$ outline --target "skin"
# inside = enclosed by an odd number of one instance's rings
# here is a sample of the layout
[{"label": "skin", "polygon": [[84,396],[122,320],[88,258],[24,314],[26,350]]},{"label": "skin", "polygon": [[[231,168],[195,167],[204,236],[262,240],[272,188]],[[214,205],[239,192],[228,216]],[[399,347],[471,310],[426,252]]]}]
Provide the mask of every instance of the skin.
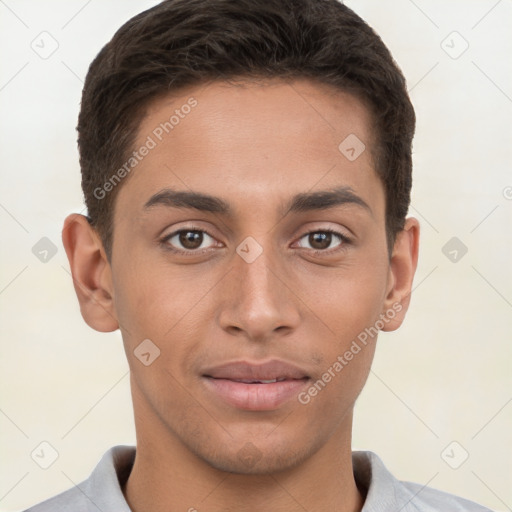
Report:
[{"label": "skin", "polygon": [[[209,511],[361,511],[365,491],[355,485],[351,457],[352,409],[369,373],[375,347],[376,336],[305,406],[294,398],[272,411],[243,411],[221,402],[206,389],[200,374],[206,367],[236,360],[284,359],[306,370],[315,383],[362,332],[398,304],[402,309],[384,324],[383,331],[399,328],[407,309],[417,261],[419,230],[418,221],[409,217],[402,232],[398,233],[390,259],[386,245],[384,188],[372,165],[372,121],[366,106],[350,94],[304,80],[289,82],[275,80],[234,84],[215,82],[153,101],[139,127],[137,149],[154,129],[192,96],[199,103],[137,166],[121,185],[115,206],[113,250],[110,263],[98,236],[82,215],[68,216],[62,234],[83,316],[96,331],[121,330],[130,369],[137,439],[135,464],[123,491],[131,508],[137,512]],[[206,193],[224,199],[232,208],[232,216],[160,204],[144,209],[145,202],[164,189]],[[283,209],[293,195],[337,188],[346,186],[369,206],[348,203],[313,211],[287,212]],[[161,241],[179,229],[206,229],[199,251],[175,238]],[[352,163],[337,148],[350,133],[366,144],[366,150]],[[160,356],[147,367],[133,354],[137,346],[148,337],[160,350]],[[251,264],[241,258],[235,248],[250,235],[264,250]],[[335,235],[323,244],[307,234],[331,228],[351,240],[343,242]],[[170,251],[169,246],[191,253],[188,257]],[[243,455],[248,450],[256,456],[251,465]]]}]

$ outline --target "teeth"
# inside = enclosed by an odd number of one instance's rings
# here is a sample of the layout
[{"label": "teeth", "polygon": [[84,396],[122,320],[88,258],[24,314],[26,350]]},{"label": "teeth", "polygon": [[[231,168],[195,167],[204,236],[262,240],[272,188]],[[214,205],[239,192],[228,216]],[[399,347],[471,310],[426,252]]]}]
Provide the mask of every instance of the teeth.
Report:
[{"label": "teeth", "polygon": [[237,379],[235,380],[236,382],[249,383],[249,384],[254,383],[261,383],[266,384],[278,382],[286,380],[286,378],[285,377],[281,378],[268,380],[247,380]]}]

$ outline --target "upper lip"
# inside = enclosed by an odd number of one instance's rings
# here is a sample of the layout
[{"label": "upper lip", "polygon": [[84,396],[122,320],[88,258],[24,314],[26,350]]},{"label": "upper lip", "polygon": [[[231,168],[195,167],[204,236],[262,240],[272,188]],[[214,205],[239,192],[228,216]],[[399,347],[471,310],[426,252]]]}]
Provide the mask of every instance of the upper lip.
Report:
[{"label": "upper lip", "polygon": [[262,363],[253,363],[246,361],[235,361],[206,369],[203,373],[204,376],[220,379],[237,380],[250,380],[297,379],[309,378],[306,372],[300,368],[292,364],[285,361],[275,359]]}]

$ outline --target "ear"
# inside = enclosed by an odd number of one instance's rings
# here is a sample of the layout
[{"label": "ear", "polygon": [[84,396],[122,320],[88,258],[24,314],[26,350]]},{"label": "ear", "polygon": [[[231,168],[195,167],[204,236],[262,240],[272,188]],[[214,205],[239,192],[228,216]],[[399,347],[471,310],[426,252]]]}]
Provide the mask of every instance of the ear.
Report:
[{"label": "ear", "polygon": [[403,230],[398,233],[396,237],[390,262],[387,296],[385,300],[383,313],[388,320],[382,329],[384,331],[392,331],[397,329],[402,324],[410,302],[410,298],[413,280],[417,266],[419,242],[419,223],[416,219],[411,217],[406,220]]},{"label": "ear", "polygon": [[119,326],[115,313],[113,298],[113,290],[111,268],[105,253],[100,237],[84,215],[71,214],[65,220],[62,232],[62,239],[70,265],[75,290],[79,301],[81,313],[86,323],[95,330],[103,332],[115,331]]}]

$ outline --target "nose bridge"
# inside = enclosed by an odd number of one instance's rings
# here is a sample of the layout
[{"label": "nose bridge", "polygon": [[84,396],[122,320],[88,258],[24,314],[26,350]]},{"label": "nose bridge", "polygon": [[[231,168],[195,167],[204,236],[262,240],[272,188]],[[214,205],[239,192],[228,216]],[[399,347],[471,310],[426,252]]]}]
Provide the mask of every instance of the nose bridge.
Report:
[{"label": "nose bridge", "polygon": [[282,266],[274,254],[269,240],[265,243],[258,241],[251,237],[247,237],[237,248],[237,253],[234,258],[231,276],[232,284],[230,297],[228,297],[220,316],[223,328],[231,328],[235,327],[243,331],[251,338],[264,338],[279,328],[287,327],[291,328],[296,326],[299,318],[299,313],[285,284],[286,276],[279,277]]},{"label": "nose bridge", "polygon": [[[245,294],[253,300],[267,302],[271,301],[274,302],[275,296],[279,291],[277,286],[271,287],[271,281],[276,280],[272,272],[272,257],[271,250],[261,248],[260,254],[256,256],[254,260],[248,260],[241,256],[239,261],[235,264],[235,272],[238,276],[242,294]],[[256,250],[251,247],[250,251]]]}]

